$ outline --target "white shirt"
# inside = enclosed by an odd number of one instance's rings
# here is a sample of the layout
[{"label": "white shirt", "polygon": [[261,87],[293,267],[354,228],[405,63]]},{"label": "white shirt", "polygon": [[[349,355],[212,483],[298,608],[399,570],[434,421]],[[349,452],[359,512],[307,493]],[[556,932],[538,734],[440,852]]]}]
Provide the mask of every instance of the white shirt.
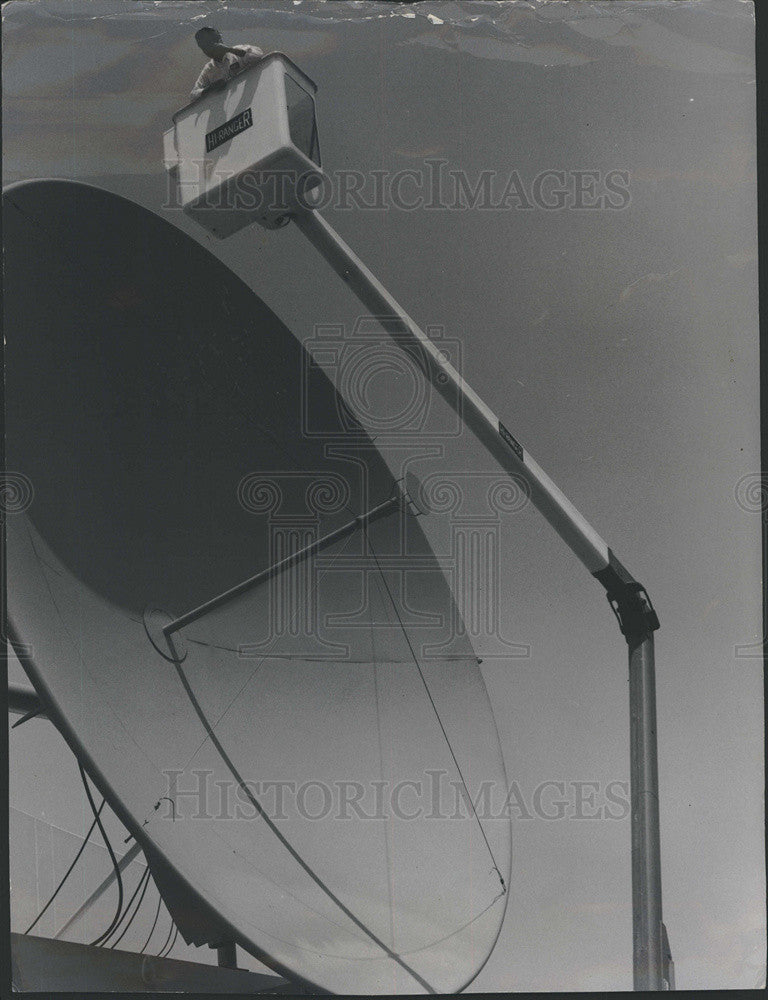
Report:
[{"label": "white shirt", "polygon": [[224,55],[221,61],[217,62],[212,59],[206,63],[197,80],[191,92],[191,98],[197,98],[209,86],[220,81],[226,81],[234,77],[244,69],[258,62],[263,55],[262,50],[256,46],[246,44],[232,46],[244,50],[246,54],[242,56],[237,56],[229,52]]}]

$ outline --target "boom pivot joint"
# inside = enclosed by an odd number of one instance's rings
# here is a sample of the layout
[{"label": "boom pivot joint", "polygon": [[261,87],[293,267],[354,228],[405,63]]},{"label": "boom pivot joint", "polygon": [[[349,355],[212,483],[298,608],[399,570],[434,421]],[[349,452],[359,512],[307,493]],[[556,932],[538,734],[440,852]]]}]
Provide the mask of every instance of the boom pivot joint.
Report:
[{"label": "boom pivot joint", "polygon": [[609,558],[607,567],[592,574],[605,588],[607,598],[619,624],[621,631],[628,643],[639,638],[648,636],[660,628],[658,616],[645,589],[616,557],[610,548],[608,554]]},{"label": "boom pivot joint", "polygon": [[619,624],[622,633],[629,643],[631,639],[646,635],[660,628],[658,616],[644,587],[636,581],[623,583],[615,590],[609,590],[606,596]]}]

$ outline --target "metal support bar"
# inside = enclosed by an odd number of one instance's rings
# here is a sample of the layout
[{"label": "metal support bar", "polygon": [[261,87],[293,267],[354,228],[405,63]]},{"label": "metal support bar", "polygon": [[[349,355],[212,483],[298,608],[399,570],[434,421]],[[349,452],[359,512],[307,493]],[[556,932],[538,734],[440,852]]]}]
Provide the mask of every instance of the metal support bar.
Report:
[{"label": "metal support bar", "polygon": [[659,805],[654,632],[659,628],[659,620],[645,589],[630,577],[626,570],[615,560],[609,570],[598,576],[607,588],[607,597],[628,645],[629,680],[632,869],[634,989],[640,991],[674,989],[673,965],[662,917]]},{"label": "metal support bar", "polygon": [[647,593],[618,560],[605,542],[444,356],[323,217],[315,210],[303,209],[292,216],[298,228],[369,311],[377,317],[396,344],[420,360],[426,378],[506,471],[525,480],[532,502],[591,573],[603,586],[629,646],[632,804],[632,853],[634,972],[635,989],[658,990],[663,988],[660,852],[653,633],[660,625]]},{"label": "metal support bar", "polygon": [[662,951],[663,971],[664,989],[674,991],[675,989],[675,977],[674,964],[665,924],[662,921]]},{"label": "metal support bar", "polygon": [[167,639],[182,628],[196,621],[211,611],[221,606],[290,567],[325,549],[348,536],[357,530],[370,524],[400,508],[405,500],[404,494],[398,493],[363,514],[357,516],[351,521],[275,564],[165,625],[162,630]]},{"label": "metal support bar", "polygon": [[220,968],[237,969],[237,958],[236,945],[233,940],[217,946],[217,963]]},{"label": "metal support bar", "polygon": [[30,718],[37,715],[45,715],[45,709],[35,691],[19,685],[8,684],[8,708],[9,714]]},{"label": "metal support bar", "polygon": [[[114,868],[109,874],[72,916],[54,935],[55,940],[61,938],[74,923],[90,909],[116,879]],[[132,861],[142,852],[138,844],[134,843],[118,862],[118,867],[121,873],[125,870]]]},{"label": "metal support bar", "polygon": [[632,870],[634,990],[655,991],[664,989],[662,940],[661,875],[655,688],[654,640],[652,631],[629,638],[630,738]]}]

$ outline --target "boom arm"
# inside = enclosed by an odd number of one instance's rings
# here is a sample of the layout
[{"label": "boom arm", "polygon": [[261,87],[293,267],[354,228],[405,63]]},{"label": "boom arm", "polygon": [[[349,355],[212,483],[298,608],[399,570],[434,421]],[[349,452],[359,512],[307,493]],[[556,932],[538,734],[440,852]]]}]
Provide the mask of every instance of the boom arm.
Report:
[{"label": "boom arm", "polygon": [[630,602],[625,588],[644,595],[646,624],[651,631],[659,626],[646,594],[615,556],[606,543],[501,421],[441,353],[439,349],[388,292],[322,216],[311,210],[297,213],[294,217],[297,226],[371,313],[377,316],[396,342],[405,339],[418,348],[419,353],[426,361],[426,377],[504,469],[523,478],[529,487],[531,500],[589,571],[619,603],[628,627],[633,628],[624,605]]}]

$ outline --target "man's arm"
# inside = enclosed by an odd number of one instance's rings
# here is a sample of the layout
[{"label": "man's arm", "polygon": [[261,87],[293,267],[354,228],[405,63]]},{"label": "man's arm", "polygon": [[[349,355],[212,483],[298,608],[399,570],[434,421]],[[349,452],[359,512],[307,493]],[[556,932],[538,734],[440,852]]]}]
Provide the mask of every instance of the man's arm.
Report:
[{"label": "man's arm", "polygon": [[[250,45],[243,45],[232,47],[221,47],[225,52],[229,52],[235,55],[241,60],[243,68],[253,65],[263,58],[264,52],[256,46]],[[191,92],[192,100],[198,97],[213,85],[211,80],[214,70],[213,64],[208,63],[203,69]]]},{"label": "man's arm", "polygon": [[230,48],[229,51],[243,60],[245,66],[249,66],[260,60],[264,54],[262,50],[257,46],[245,44],[247,45],[240,45]]},{"label": "man's arm", "polygon": [[203,91],[207,89],[210,84],[211,69],[209,64],[206,64],[200,74],[191,92],[192,99],[194,99],[201,95]]}]

